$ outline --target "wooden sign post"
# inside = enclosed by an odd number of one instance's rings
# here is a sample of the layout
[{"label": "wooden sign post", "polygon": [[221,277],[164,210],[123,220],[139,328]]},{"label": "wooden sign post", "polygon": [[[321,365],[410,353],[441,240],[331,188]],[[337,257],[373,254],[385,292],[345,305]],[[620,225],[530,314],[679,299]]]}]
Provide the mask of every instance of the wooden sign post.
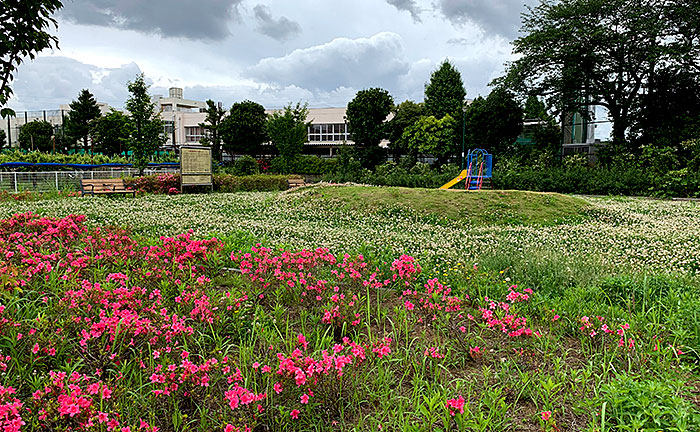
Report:
[{"label": "wooden sign post", "polygon": [[213,192],[212,152],[211,148],[199,146],[180,146],[180,167],[181,189],[181,193],[185,186],[210,186]]}]

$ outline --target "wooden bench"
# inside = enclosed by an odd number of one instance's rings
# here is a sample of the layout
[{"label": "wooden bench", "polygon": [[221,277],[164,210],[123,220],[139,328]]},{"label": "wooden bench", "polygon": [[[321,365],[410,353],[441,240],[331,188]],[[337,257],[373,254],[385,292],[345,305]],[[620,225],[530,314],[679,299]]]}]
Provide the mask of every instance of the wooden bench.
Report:
[{"label": "wooden bench", "polygon": [[287,180],[288,184],[288,188],[292,188],[305,186],[306,184],[305,179],[303,178],[290,178]]},{"label": "wooden bench", "polygon": [[81,179],[81,189],[82,195],[97,195],[120,194],[132,194],[135,198],[135,191],[127,189],[123,179],[119,178],[115,179]]}]

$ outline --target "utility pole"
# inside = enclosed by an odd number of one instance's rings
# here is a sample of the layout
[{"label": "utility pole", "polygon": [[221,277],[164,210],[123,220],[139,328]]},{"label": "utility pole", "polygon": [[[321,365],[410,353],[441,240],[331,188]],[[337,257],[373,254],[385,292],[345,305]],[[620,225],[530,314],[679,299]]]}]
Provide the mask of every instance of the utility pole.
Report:
[{"label": "utility pole", "polygon": [[464,103],[462,108],[463,114],[463,123],[462,138],[462,142],[461,163],[461,169],[464,170],[465,148],[465,139],[466,119],[466,115],[467,107],[466,103]]}]

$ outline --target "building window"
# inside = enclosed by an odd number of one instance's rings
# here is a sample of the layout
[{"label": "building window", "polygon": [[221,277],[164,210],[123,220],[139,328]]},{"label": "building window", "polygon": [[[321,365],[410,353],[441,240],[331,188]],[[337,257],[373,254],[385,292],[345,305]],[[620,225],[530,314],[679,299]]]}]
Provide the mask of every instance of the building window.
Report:
[{"label": "building window", "polygon": [[198,126],[193,127],[185,127],[185,141],[189,143],[198,142],[204,137],[203,128]]},{"label": "building window", "polygon": [[349,140],[349,136],[347,126],[344,122],[337,124],[312,124],[308,130],[308,142],[341,142],[345,140]]}]

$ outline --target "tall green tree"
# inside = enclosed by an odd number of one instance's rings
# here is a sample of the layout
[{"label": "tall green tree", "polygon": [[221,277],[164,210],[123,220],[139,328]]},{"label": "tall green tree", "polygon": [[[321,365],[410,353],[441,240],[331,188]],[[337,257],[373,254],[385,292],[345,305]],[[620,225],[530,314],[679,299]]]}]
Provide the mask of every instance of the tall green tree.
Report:
[{"label": "tall green tree", "polygon": [[471,147],[483,148],[493,154],[500,155],[508,155],[513,153],[515,149],[515,142],[522,130],[523,111],[521,107],[511,94],[506,89],[496,88],[485,98],[479,97],[470,104],[466,112],[466,142]]},{"label": "tall green tree", "polygon": [[406,129],[412,125],[425,114],[425,108],[423,103],[418,103],[408,100],[396,106],[393,110],[393,117],[388,123],[388,132],[389,146],[393,153],[395,160],[399,160],[401,156],[409,152],[408,142],[403,139],[403,134]]},{"label": "tall green tree", "polygon": [[42,120],[34,120],[21,126],[18,137],[20,148],[32,151],[36,151],[49,152],[53,150],[54,144],[53,138],[54,134],[54,128],[49,122]]},{"label": "tall green tree", "polygon": [[678,148],[681,143],[687,140],[700,138],[700,74],[695,74],[689,71],[673,71],[665,70],[656,74],[649,86],[649,90],[640,98],[639,104],[634,111],[633,121],[630,133],[630,139],[637,146],[673,147]]},{"label": "tall green tree", "polygon": [[220,134],[223,145],[223,149],[229,152],[246,154],[254,157],[260,154],[263,144],[267,139],[267,135],[265,129],[265,124],[267,117],[263,106],[253,101],[246,100],[246,101],[234,103],[231,108],[229,115],[223,119],[219,127]]},{"label": "tall green tree", "polygon": [[101,113],[100,109],[92,93],[88,89],[83,89],[79,94],[77,99],[70,103],[71,110],[68,115],[65,121],[65,132],[73,141],[82,140],[84,150],[87,152],[89,148],[89,138],[92,121],[99,117]]},{"label": "tall green tree", "polygon": [[9,143],[7,141],[7,136],[5,131],[4,130],[0,130],[0,150],[2,150],[5,146],[9,147]]},{"label": "tall green tree", "polygon": [[362,163],[366,168],[377,164],[383,156],[383,152],[379,145],[382,139],[387,137],[387,125],[386,120],[393,107],[393,99],[387,90],[379,88],[371,88],[358,91],[355,97],[348,103],[346,114],[350,136],[357,146],[358,154]]},{"label": "tall green tree", "polygon": [[520,57],[510,65],[505,76],[497,80],[522,95],[533,94],[546,97],[550,106],[555,106],[560,113],[575,112],[588,113],[588,106],[600,106],[605,108],[612,123],[612,137],[615,144],[623,143],[632,121],[633,108],[661,68],[686,69],[696,72],[700,69],[700,2],[684,0],[544,0],[523,15],[522,36],[513,42],[513,52]]},{"label": "tall green tree", "polygon": [[199,126],[210,133],[208,139],[211,144],[213,157],[216,160],[221,161],[221,138],[219,128],[227,111],[218,106],[213,100],[210,99],[205,102],[207,103],[205,123],[200,123]]},{"label": "tall green tree", "polygon": [[465,101],[466,93],[462,79],[461,74],[454,65],[446,59],[436,70],[432,72],[429,83],[425,85],[425,97],[424,102],[427,113],[437,118],[442,118],[448,114],[455,119],[461,118],[462,108]]},{"label": "tall green tree", "polygon": [[425,107],[428,114],[440,119],[449,114],[455,121],[454,139],[448,155],[461,154],[462,125],[464,118],[463,108],[465,103],[466,93],[462,79],[461,74],[454,65],[446,59],[431,75],[430,80],[425,87]]},{"label": "tall green tree", "polygon": [[149,163],[150,158],[167,140],[164,134],[163,122],[148,92],[148,86],[145,82],[144,75],[140,73],[134,81],[127,84],[128,89],[131,94],[125,104],[131,124],[131,135],[129,139],[129,148],[133,153],[135,167],[139,169],[140,176]]},{"label": "tall green tree", "polygon": [[45,49],[58,46],[58,38],[48,32],[51,27],[57,28],[57,22],[51,15],[62,7],[62,2],[58,0],[33,0],[29,1],[11,0],[2,0],[0,6],[0,118],[15,114],[13,110],[5,107],[12,94],[11,84],[15,71],[26,56],[33,60],[37,53]]},{"label": "tall green tree", "polygon": [[131,131],[131,124],[129,118],[124,114],[115,110],[113,110],[107,114],[94,120],[90,132],[90,136],[96,151],[109,155],[114,155],[119,154],[128,148]]},{"label": "tall green tree", "polygon": [[276,111],[269,115],[266,124],[266,131],[273,145],[275,145],[280,155],[284,158],[289,160],[293,160],[303,152],[303,148],[308,139],[308,130],[310,123],[308,120],[308,104],[302,104],[299,102],[294,106],[290,103],[281,111]]},{"label": "tall green tree", "polygon": [[442,161],[451,154],[453,148],[455,124],[455,120],[448,114],[441,119],[438,119],[433,116],[424,116],[418,119],[414,124],[410,126],[404,131],[402,139],[408,143],[409,150],[416,153],[430,154]]}]

